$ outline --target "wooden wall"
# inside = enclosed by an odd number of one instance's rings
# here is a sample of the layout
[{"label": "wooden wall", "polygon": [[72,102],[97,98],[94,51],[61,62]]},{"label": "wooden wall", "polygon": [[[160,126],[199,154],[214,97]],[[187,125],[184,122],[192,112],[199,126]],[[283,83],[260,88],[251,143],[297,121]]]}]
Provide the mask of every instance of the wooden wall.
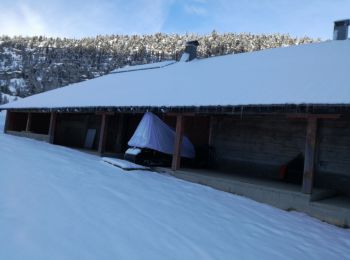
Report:
[{"label": "wooden wall", "polygon": [[55,144],[58,144],[71,147],[83,148],[84,146],[86,135],[88,129],[96,129],[96,134],[94,142],[93,149],[97,149],[97,146],[99,138],[101,121],[101,116],[93,114],[58,114],[57,119],[57,124],[55,136]]},{"label": "wooden wall", "polygon": [[107,130],[106,152],[120,153],[124,153],[128,147],[127,143],[134,133],[138,125],[142,118],[143,114],[130,114],[124,113],[126,114],[117,114],[108,117]]},{"label": "wooden wall", "polygon": [[288,120],[284,117],[259,117],[253,118],[221,117],[215,119],[213,124],[212,141],[215,151],[216,162],[219,168],[228,169],[235,169],[243,172],[267,174],[271,177],[277,177],[279,167],[294,158],[300,153],[304,152],[305,145],[306,123],[302,121],[292,121]]},{"label": "wooden wall", "polygon": [[318,139],[318,148],[316,170],[316,184],[327,187],[336,188],[345,193],[350,194],[350,116],[343,116],[339,119],[335,120],[320,120],[319,124]]},{"label": "wooden wall", "polygon": [[[278,176],[279,166],[287,162],[300,153],[304,154],[306,130],[306,120],[292,120],[288,119],[284,116],[248,117],[241,118],[225,116],[227,117],[216,117],[213,124],[212,141],[215,151],[215,156],[218,168],[226,170],[234,171],[238,173],[272,177],[273,178]],[[343,116],[339,119],[335,120],[319,120],[319,126],[317,136],[317,144],[315,185],[322,187],[333,188],[344,193],[350,193],[350,116]]]},{"label": "wooden wall", "polygon": [[120,115],[114,115],[108,117],[107,125],[106,150],[108,152],[115,152],[117,148],[116,146],[117,144],[118,126],[121,122],[120,117]]}]

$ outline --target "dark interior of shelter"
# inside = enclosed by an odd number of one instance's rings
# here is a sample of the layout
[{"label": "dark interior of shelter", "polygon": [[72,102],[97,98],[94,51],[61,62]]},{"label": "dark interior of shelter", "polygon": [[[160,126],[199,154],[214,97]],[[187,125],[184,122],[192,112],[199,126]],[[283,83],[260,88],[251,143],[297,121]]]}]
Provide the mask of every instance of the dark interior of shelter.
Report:
[{"label": "dark interior of shelter", "polygon": [[28,118],[28,113],[24,113],[16,112],[17,113],[11,112],[13,113],[8,114],[8,117],[7,130],[20,132],[22,131],[26,131],[27,120]]},{"label": "dark interior of shelter", "polygon": [[49,131],[50,119],[50,114],[46,113],[32,113],[31,116],[31,126],[30,131],[35,133],[47,135]]}]

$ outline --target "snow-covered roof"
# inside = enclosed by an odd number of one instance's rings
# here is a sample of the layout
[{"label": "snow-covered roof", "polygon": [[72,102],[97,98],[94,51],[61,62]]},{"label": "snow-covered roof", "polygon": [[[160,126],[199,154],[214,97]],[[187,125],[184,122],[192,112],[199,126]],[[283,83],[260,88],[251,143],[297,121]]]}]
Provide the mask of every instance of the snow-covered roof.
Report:
[{"label": "snow-covered roof", "polygon": [[128,65],[121,68],[118,68],[110,72],[113,73],[118,73],[135,71],[140,70],[146,70],[160,68],[171,65],[172,64],[176,62],[175,60],[169,60],[165,61],[145,64],[140,65],[136,65],[132,66]]},{"label": "snow-covered roof", "polygon": [[179,62],[156,69],[146,70],[138,70],[126,73],[111,73],[111,74],[32,96],[0,107],[0,109],[32,109],[41,108],[52,109],[56,108],[95,107],[164,107],[266,105],[303,104],[350,104],[350,87],[349,80],[350,56],[350,40],[343,41],[330,41],[319,43],[282,48],[270,49],[262,51],[216,57],[188,62]]}]

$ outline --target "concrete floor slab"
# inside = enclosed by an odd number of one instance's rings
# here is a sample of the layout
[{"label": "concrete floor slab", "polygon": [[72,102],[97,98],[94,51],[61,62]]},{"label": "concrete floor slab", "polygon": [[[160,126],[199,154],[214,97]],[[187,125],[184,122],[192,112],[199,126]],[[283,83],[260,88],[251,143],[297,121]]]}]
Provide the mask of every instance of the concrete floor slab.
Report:
[{"label": "concrete floor slab", "polygon": [[312,195],[305,194],[301,192],[301,186],[293,184],[278,181],[259,178],[255,178],[244,176],[237,174],[227,174],[220,172],[207,170],[191,169],[182,169],[177,171],[173,171],[167,168],[157,168],[156,171],[165,172],[177,178],[204,185],[209,186],[216,189],[246,197],[262,203],[265,203],[284,210],[294,210],[302,212],[326,222],[344,227],[349,227],[350,223],[350,197],[335,197],[327,198],[335,195],[333,191],[318,188],[314,189]]}]

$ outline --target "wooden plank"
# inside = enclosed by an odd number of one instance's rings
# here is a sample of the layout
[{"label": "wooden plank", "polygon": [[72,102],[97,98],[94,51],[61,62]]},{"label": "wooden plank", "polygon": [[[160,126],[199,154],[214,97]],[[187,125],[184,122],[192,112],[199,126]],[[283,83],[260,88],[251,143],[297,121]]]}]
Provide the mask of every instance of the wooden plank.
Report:
[{"label": "wooden plank", "polygon": [[263,164],[276,165],[277,167],[294,158],[305,149],[305,134],[306,124],[302,121],[292,121],[288,120],[284,117],[282,118],[278,117],[276,118],[254,119],[252,120],[248,119],[233,121],[228,118],[224,120],[217,120],[212,133],[212,138],[211,142],[213,147],[215,147],[215,159],[219,166],[230,167],[230,162],[245,162]]},{"label": "wooden plank", "polygon": [[175,140],[174,145],[174,149],[172,161],[172,170],[176,171],[177,170],[180,168],[181,158],[181,150],[183,135],[184,127],[183,116],[181,115],[177,115],[176,127]]},{"label": "wooden plank", "polygon": [[26,130],[24,131],[29,132],[30,132],[32,119],[32,114],[30,111],[27,115],[27,117]]},{"label": "wooden plank", "polygon": [[50,120],[49,133],[48,132],[49,138],[49,143],[53,144],[54,142],[55,133],[56,127],[57,117],[57,113],[55,112],[51,112]]},{"label": "wooden plank", "polygon": [[338,119],[342,116],[339,114],[288,114],[287,117],[289,119],[307,119],[311,118],[322,119]]},{"label": "wooden plank", "polygon": [[105,149],[106,138],[106,134],[107,114],[102,114],[101,126],[100,131],[100,135],[98,147],[98,152],[101,156],[102,155]]},{"label": "wooden plank", "polygon": [[304,168],[303,177],[302,192],[308,194],[312,194],[314,176],[315,160],[316,149],[317,129],[317,119],[315,118],[309,118],[307,124],[306,144],[305,145],[305,157]]}]

